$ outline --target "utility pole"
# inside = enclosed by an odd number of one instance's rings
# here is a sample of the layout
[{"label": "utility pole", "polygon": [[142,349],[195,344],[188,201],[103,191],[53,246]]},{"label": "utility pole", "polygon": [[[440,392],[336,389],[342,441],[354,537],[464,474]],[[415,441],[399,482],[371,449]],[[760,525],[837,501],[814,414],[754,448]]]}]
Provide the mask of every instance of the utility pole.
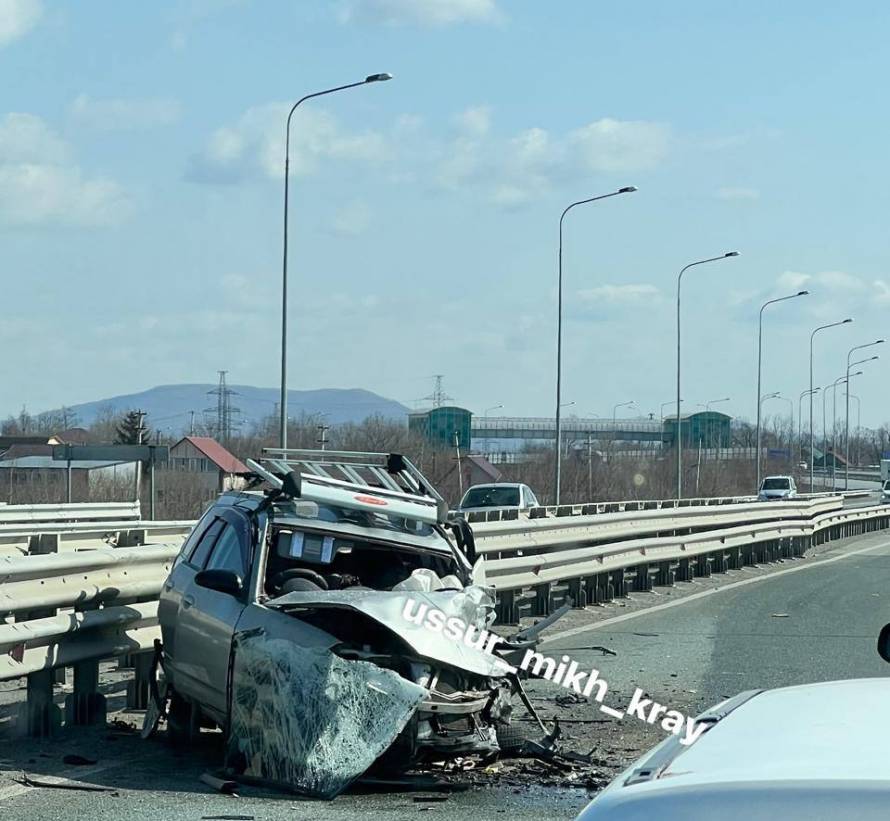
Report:
[{"label": "utility pole", "polygon": [[190,418],[189,435],[194,437],[195,433],[195,411],[191,409],[190,414]]},{"label": "utility pole", "polygon": [[588,464],[588,502],[593,502],[592,461],[592,444],[593,440],[592,435],[592,431],[589,430],[587,438]]},{"label": "utility pole", "polygon": [[317,425],[318,435],[316,441],[320,446],[322,451],[326,450],[327,438],[327,431],[330,430],[330,425],[321,424]]},{"label": "utility pole", "polygon": [[[144,425],[144,421],[146,414],[143,410],[137,410],[136,444],[141,445],[144,443],[144,437],[147,432]],[[141,502],[141,485],[142,461],[137,459],[135,467],[135,501]]]},{"label": "utility pole", "polygon": [[463,496],[463,487],[462,474],[460,450],[460,435],[459,431],[454,431],[453,438],[456,451],[456,456],[459,484],[459,492],[462,499]]}]

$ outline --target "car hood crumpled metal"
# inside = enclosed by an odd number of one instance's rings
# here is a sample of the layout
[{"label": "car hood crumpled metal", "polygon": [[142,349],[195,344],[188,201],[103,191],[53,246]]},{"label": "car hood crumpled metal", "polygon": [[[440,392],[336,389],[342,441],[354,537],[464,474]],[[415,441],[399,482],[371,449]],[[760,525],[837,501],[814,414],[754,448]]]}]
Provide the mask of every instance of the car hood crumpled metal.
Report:
[{"label": "car hood crumpled metal", "polygon": [[292,592],[265,602],[266,607],[288,612],[305,608],[322,609],[326,608],[351,610],[365,615],[395,633],[420,656],[447,664],[481,676],[502,677],[510,670],[509,665],[499,657],[467,645],[461,640],[446,639],[441,632],[426,625],[426,614],[434,610],[442,611],[447,617],[456,617],[475,628],[471,638],[476,638],[493,620],[494,602],[486,588],[470,586],[461,590],[444,590],[436,592],[355,590]]}]

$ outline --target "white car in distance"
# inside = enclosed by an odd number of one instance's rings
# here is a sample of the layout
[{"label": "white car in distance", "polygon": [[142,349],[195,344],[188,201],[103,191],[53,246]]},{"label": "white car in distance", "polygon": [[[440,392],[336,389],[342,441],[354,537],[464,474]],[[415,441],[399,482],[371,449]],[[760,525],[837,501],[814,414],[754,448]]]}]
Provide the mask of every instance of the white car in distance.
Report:
[{"label": "white car in distance", "polygon": [[797,494],[797,489],[793,477],[789,476],[770,476],[764,478],[758,492],[758,500],[763,501],[787,500],[796,498]]},{"label": "white car in distance", "polygon": [[524,510],[539,506],[536,496],[527,485],[519,483],[495,483],[474,485],[467,490],[458,506],[457,511],[464,512],[497,509],[515,509]]}]

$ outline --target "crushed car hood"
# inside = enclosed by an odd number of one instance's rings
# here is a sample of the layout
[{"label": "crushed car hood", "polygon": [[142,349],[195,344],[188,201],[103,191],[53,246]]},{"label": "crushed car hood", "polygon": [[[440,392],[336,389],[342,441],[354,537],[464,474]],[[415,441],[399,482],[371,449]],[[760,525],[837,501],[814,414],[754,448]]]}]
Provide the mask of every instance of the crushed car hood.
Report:
[{"label": "crushed car hood", "polygon": [[[461,640],[450,640],[426,624],[426,614],[437,609],[449,617],[455,616],[475,628],[474,638],[493,621],[494,603],[487,590],[481,587],[471,586],[460,590],[427,592],[413,591],[407,592],[363,590],[292,592],[265,602],[265,606],[285,612],[290,612],[305,608],[322,609],[326,608],[350,610],[361,613],[377,622],[397,635],[420,656],[447,664],[481,676],[502,677],[508,672],[508,664],[497,656],[468,646]],[[418,623],[405,617],[406,607]]]}]

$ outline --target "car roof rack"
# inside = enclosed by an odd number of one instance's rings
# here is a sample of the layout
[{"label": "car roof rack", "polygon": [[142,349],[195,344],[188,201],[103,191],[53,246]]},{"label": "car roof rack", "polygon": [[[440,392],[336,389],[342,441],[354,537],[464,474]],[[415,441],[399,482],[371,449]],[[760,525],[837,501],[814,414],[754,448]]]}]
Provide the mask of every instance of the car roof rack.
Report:
[{"label": "car roof rack", "polygon": [[381,514],[401,516],[431,524],[445,524],[448,511],[446,502],[419,470],[402,454],[300,449],[263,448],[259,461],[247,459],[247,465],[258,475],[277,488],[282,488],[282,477],[290,472],[299,475],[299,499]]}]

